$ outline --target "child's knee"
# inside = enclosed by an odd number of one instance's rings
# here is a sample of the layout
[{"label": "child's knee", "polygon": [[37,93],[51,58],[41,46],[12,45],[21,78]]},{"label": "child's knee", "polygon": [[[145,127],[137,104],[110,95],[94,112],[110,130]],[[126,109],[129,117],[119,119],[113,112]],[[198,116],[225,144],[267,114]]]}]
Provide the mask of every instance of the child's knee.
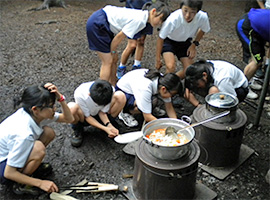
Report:
[{"label": "child's knee", "polygon": [[71,124],[78,122],[80,117],[79,116],[83,115],[83,112],[78,104],[74,102],[70,102],[68,103],[68,107],[69,107],[72,114],[74,118],[74,121],[70,123],[73,123]]},{"label": "child's knee", "polygon": [[126,100],[126,97],[124,93],[120,91],[118,91],[114,93],[113,97],[113,101],[114,101],[119,104],[125,104]]},{"label": "child's knee", "polygon": [[34,157],[31,159],[43,159],[45,156],[46,152],[46,148],[45,146],[41,141],[37,140],[38,141],[35,141],[33,149],[31,153],[31,155]]},{"label": "child's knee", "polygon": [[135,49],[137,46],[137,41],[135,40],[131,40],[133,41],[128,42],[128,48],[133,49]]},{"label": "child's knee", "polygon": [[141,39],[140,39],[137,41],[138,45],[143,47],[145,43],[145,40]]},{"label": "child's knee", "polygon": [[44,128],[43,126],[43,131],[44,129],[43,133],[46,138],[47,141],[52,141],[55,137],[55,132],[51,127],[45,126]]},{"label": "child's knee", "polygon": [[69,108],[72,113],[73,114],[77,112],[79,108],[79,105],[77,103],[73,102],[70,102],[67,104]]},{"label": "child's knee", "polygon": [[175,65],[171,63],[166,65],[166,69],[168,73],[174,73],[175,71]]}]

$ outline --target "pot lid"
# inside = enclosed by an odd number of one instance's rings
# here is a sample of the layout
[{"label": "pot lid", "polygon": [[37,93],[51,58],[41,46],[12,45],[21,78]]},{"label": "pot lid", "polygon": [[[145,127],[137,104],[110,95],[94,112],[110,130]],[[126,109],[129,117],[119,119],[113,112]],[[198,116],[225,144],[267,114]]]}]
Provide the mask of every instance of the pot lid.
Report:
[{"label": "pot lid", "polygon": [[205,99],[205,100],[209,105],[220,108],[229,108],[233,107],[237,105],[239,101],[238,101],[237,97],[234,96],[230,94],[222,92],[218,93],[216,93],[207,95]]}]

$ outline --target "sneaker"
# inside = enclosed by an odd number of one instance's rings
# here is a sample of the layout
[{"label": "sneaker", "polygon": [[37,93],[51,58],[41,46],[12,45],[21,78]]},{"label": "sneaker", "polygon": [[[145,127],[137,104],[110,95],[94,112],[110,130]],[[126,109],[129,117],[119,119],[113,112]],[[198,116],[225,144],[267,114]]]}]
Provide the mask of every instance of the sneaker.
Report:
[{"label": "sneaker", "polygon": [[48,163],[41,163],[40,165],[33,174],[33,177],[39,178],[43,178],[47,176],[52,173],[52,166]]},{"label": "sneaker", "polygon": [[159,108],[160,107],[155,107],[153,110],[153,115],[159,117],[161,117],[165,115],[166,113],[164,110]]},{"label": "sneaker", "polygon": [[132,66],[132,70],[141,69],[141,65],[136,65],[138,66],[134,65]]},{"label": "sneaker", "polygon": [[28,194],[36,196],[40,194],[39,190],[37,190],[39,189],[32,186],[26,185],[25,185],[17,183],[14,183],[12,187],[12,191],[16,194],[19,195]]},{"label": "sneaker", "polygon": [[252,99],[257,99],[258,97],[258,95],[249,88],[249,91],[247,95],[247,98]]},{"label": "sneaker", "polygon": [[118,66],[117,71],[117,78],[120,79],[126,72],[126,67],[125,66],[119,67],[121,66]]},{"label": "sneaker", "polygon": [[83,139],[82,132],[78,130],[74,130],[71,137],[71,144],[73,147],[77,147],[81,146],[81,145],[83,141]]},{"label": "sneaker", "polygon": [[262,67],[261,67],[257,69],[255,75],[257,78],[262,79],[264,78],[264,72],[262,71]]},{"label": "sneaker", "polygon": [[264,81],[264,78],[257,78],[255,75],[253,78],[254,81],[261,85],[263,85]]},{"label": "sneaker", "polygon": [[262,85],[261,85],[256,81],[253,79],[251,81],[250,88],[254,89],[255,90],[261,90],[262,89]]},{"label": "sneaker", "polygon": [[120,120],[122,120],[125,124],[126,125],[129,127],[133,127],[138,126],[138,122],[137,121],[133,116],[128,113],[126,113],[120,112],[118,116]]}]

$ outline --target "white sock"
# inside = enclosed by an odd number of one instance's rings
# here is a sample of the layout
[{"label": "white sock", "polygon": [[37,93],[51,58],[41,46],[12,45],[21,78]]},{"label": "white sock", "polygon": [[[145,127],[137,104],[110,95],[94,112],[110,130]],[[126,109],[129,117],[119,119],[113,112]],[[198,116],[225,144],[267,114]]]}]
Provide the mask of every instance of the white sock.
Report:
[{"label": "white sock", "polygon": [[270,58],[266,58],[265,65],[269,65],[269,62]]},{"label": "white sock", "polygon": [[121,63],[120,63],[119,67],[122,68],[127,67]]},{"label": "white sock", "polygon": [[134,63],[135,67],[136,66],[140,65],[141,61],[137,60],[135,60]]}]

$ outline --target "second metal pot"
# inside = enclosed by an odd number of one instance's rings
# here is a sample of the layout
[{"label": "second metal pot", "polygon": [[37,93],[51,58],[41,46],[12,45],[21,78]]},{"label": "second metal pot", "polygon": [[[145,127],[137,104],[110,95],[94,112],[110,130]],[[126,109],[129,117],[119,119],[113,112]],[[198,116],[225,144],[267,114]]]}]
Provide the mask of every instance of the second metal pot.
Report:
[{"label": "second metal pot", "polygon": [[206,117],[211,117],[211,116],[224,111],[230,111],[230,114],[226,116],[219,119],[216,119],[215,122],[220,123],[228,123],[232,122],[236,120],[236,111],[238,107],[238,102],[239,104],[238,98],[230,94],[222,92],[218,93],[210,94],[205,97],[206,105]]},{"label": "second metal pot", "polygon": [[145,125],[142,130],[143,134],[143,138],[144,140],[147,144],[147,148],[150,153],[151,154],[155,157],[159,159],[166,160],[175,160],[180,158],[184,156],[189,150],[189,146],[195,136],[195,132],[193,128],[192,127],[185,130],[183,132],[189,141],[189,142],[183,145],[175,146],[162,146],[154,143],[145,136],[151,134],[154,130],[166,128],[170,126],[174,127],[176,130],[180,129],[189,125],[187,122],[181,120],[168,118],[163,118],[165,119],[158,119],[150,122]]}]

